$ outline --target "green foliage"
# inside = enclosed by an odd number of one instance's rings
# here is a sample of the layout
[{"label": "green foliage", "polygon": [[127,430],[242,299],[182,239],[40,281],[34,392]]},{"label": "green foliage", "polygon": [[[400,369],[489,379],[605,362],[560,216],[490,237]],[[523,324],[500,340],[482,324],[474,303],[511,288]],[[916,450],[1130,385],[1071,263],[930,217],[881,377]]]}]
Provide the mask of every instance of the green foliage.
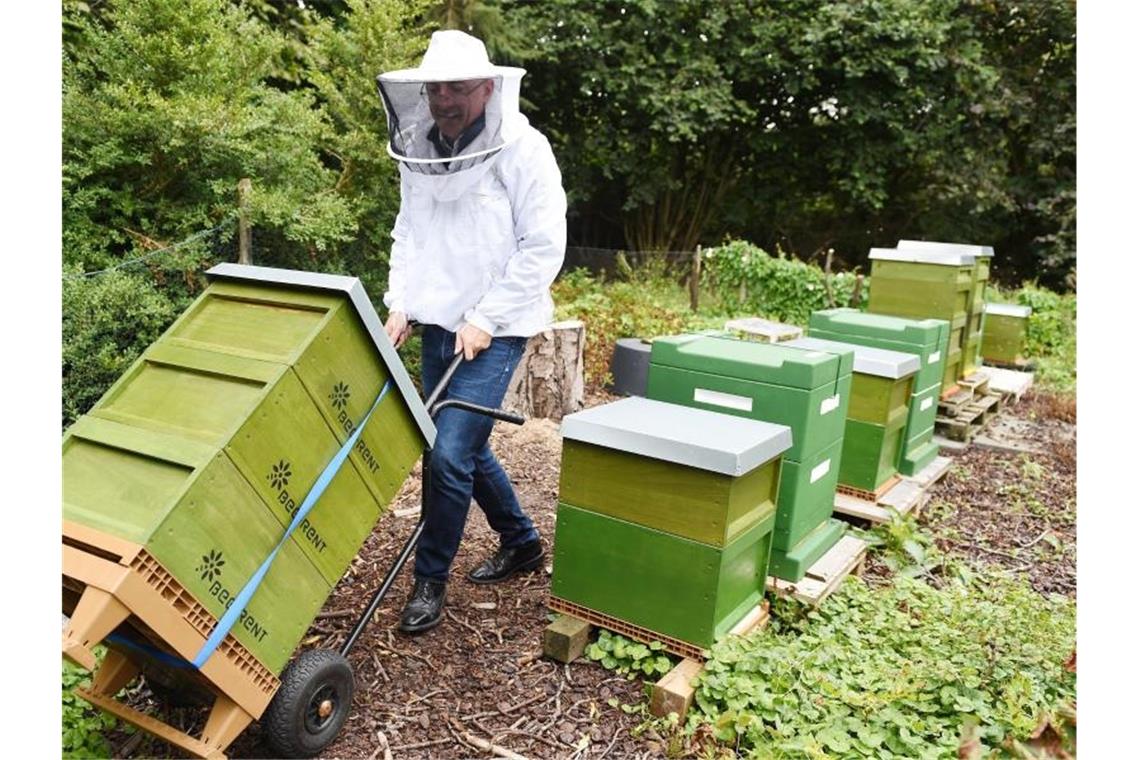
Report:
[{"label": "green foliage", "polygon": [[558,319],[582,319],[586,322],[585,374],[587,383],[600,384],[607,380],[610,362],[617,339],[625,337],[647,338],[695,330],[722,326],[723,320],[704,312],[694,314],[689,307],[687,294],[658,267],[646,266],[626,270],[629,279],[611,281],[582,269],[573,270],[561,276],[552,289]]},{"label": "green foliage", "polygon": [[[932,535],[919,527],[913,515],[900,515],[894,511],[890,520],[867,531],[860,531],[859,536],[867,541],[872,549],[892,574],[913,577],[923,575],[931,576],[948,568],[947,559],[935,544]],[[961,575],[967,572],[962,568],[953,566]]]},{"label": "green foliage", "polygon": [[[71,692],[80,685],[89,685],[90,675],[86,670],[70,663],[65,659],[62,666],[62,757],[67,758],[80,758],[111,757],[111,747],[104,737],[103,732],[118,727],[118,721],[112,716],[93,707]],[[95,647],[96,659],[101,660],[104,653],[103,647]]]},{"label": "green foliage", "polygon": [[63,423],[64,429],[94,404],[107,389],[131,364],[173,321],[185,303],[172,298],[169,291],[159,290],[150,276],[120,270],[96,277],[65,279],[63,283],[62,363]]},{"label": "green foliage", "polygon": [[1071,600],[1041,597],[1024,584],[994,576],[969,584],[956,581],[939,590],[915,578],[897,577],[890,586],[872,590],[854,577],[818,608],[776,618],[772,631],[725,639],[714,646],[698,685],[695,714],[689,716],[689,731],[709,725],[721,741],[736,742],[754,758],[939,758],[956,756],[963,722],[977,721],[979,742],[989,750],[1031,735],[1041,714],[1075,697],[1075,676],[1063,667],[1075,643],[1075,605]]},{"label": "green foliage", "polygon": [[[734,241],[703,252],[703,280],[715,288],[726,313],[758,315],[783,322],[806,325],[812,311],[850,304],[857,276],[850,272],[832,273],[830,285],[834,301],[829,301],[827,279],[822,269],[817,266],[783,256],[773,257],[759,247],[743,241]],[[865,304],[869,291],[865,286],[860,295]]]},{"label": "green foliage", "polygon": [[654,679],[666,674],[672,669],[674,663],[664,651],[664,645],[657,641],[646,644],[634,641],[602,628],[596,641],[587,646],[585,653],[590,660],[597,661],[604,667],[630,679],[639,676],[649,679]]},{"label": "green foliage", "polygon": [[1035,383],[1054,392],[1074,396],[1076,384],[1076,294],[1058,294],[1034,283],[1025,283],[1017,290],[1009,291],[993,288],[987,293],[987,300],[1014,303],[1031,307],[1026,339],[1026,356],[1037,362]]},{"label": "green foliage", "polygon": [[255,225],[278,231],[284,241],[314,255],[352,237],[356,224],[350,203],[335,191],[336,173],[323,164],[331,128],[309,90],[281,91],[269,83],[285,43],[283,37],[255,21],[242,6],[220,0],[111,0],[96,19],[82,14],[72,20],[83,43],[65,49],[63,68],[63,245],[65,262],[86,270],[108,266],[148,245],[137,241],[173,242],[214,224],[234,210],[238,179],[252,178],[251,212]]}]

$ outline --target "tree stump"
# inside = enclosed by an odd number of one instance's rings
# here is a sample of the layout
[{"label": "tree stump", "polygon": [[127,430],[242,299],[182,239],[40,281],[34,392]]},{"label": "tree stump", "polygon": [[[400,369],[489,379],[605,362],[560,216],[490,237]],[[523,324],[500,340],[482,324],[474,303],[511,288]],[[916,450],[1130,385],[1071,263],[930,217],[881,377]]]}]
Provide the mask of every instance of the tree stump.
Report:
[{"label": "tree stump", "polygon": [[581,410],[584,405],[584,364],[585,326],[581,320],[569,320],[552,324],[546,329],[531,338],[511,380],[502,405],[504,409],[521,414],[528,418],[547,418],[560,421],[563,416]]}]

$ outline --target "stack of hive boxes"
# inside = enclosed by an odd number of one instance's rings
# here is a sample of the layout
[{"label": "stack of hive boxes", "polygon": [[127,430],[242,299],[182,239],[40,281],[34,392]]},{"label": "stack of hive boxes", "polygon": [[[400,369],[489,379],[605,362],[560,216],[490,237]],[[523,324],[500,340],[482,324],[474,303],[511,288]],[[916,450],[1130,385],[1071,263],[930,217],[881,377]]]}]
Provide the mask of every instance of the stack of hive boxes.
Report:
[{"label": "stack of hive boxes", "polygon": [[[120,617],[144,637],[166,630],[150,644],[191,660],[212,628],[280,540],[312,485],[366,414],[386,383],[389,389],[322,498],[285,543],[219,653],[244,649],[259,665],[246,662],[244,672],[280,674],[312,620],[436,431],[357,279],[226,264],[210,272],[214,282],[66,434],[63,443],[65,613],[104,597],[96,588],[84,603],[90,576],[68,577],[68,561],[124,577],[123,588],[153,588],[152,596],[136,595]],[[91,646],[111,630],[84,630],[90,619],[82,609],[64,636],[64,650],[82,663]],[[217,655],[202,673],[221,673]],[[120,623],[103,616],[101,628]]]},{"label": "stack of hive boxes", "polygon": [[982,357],[993,363],[1017,366],[1025,363],[1024,352],[1029,317],[1032,311],[1030,307],[1011,304],[987,303],[984,308],[986,317],[982,341]]},{"label": "stack of hive boxes", "polygon": [[900,240],[897,248],[927,252],[935,254],[974,256],[975,261],[972,273],[971,292],[967,307],[967,324],[962,336],[962,361],[961,378],[968,377],[982,366],[981,344],[983,337],[986,291],[990,277],[990,262],[994,254],[992,246],[909,240]]},{"label": "stack of hive boxes", "polygon": [[945,359],[942,380],[943,395],[963,376],[970,303],[975,289],[975,255],[908,249],[875,249],[871,250],[872,273],[868,308],[871,313],[920,319],[944,319],[950,323],[949,349]]},{"label": "stack of hive boxes", "polygon": [[622,631],[625,623],[668,643],[679,653],[707,648],[761,603],[766,580],[782,454],[792,444],[789,428],[635,397],[569,415],[562,422],[563,450],[550,607]]},{"label": "stack of hive boxes", "polygon": [[938,446],[933,441],[934,431],[950,332],[950,323],[944,320],[927,319],[919,320],[859,312],[855,309],[841,308],[814,312],[809,320],[808,336],[917,355],[920,366],[914,377],[914,389],[910,398],[903,444],[898,463],[899,472],[907,476],[917,474],[938,455]]},{"label": "stack of hive boxes", "polygon": [[782,344],[767,344],[711,335],[684,335],[656,339],[652,345],[648,386],[648,398],[790,426],[793,446],[785,453],[779,493],[770,574],[795,583],[802,579],[807,570],[843,536],[844,524],[832,517],[851,382],[853,350],[840,354],[808,352]]},{"label": "stack of hive boxes", "polygon": [[902,450],[914,376],[920,367],[917,355],[810,337],[789,342],[787,346],[813,352],[836,353],[854,350],[853,371],[838,480],[840,484],[866,492],[875,492],[898,474],[897,463]]}]

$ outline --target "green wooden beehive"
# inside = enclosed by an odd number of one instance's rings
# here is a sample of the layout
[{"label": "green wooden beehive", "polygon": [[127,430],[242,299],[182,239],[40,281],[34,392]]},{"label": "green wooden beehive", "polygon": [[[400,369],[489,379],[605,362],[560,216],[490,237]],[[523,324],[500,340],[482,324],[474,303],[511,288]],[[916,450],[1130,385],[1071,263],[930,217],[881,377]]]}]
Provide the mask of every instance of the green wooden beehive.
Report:
[{"label": "green wooden beehive", "polygon": [[209,271],[211,285],[65,435],[63,444],[64,518],[141,545],[214,616],[219,617],[280,539],[314,482],[386,385],[388,389],[350,455],[319,502],[289,538],[232,633],[271,672],[280,673],[310,623],[435,431],[361,286],[355,278],[224,264]]},{"label": "green wooden beehive", "polygon": [[1030,307],[1011,304],[989,303],[985,305],[986,319],[981,346],[981,353],[986,360],[996,363],[1011,365],[1017,365],[1025,362],[1024,352],[1029,318],[1032,312]]},{"label": "green wooden beehive", "polygon": [[935,421],[949,346],[949,321],[930,319],[919,320],[860,312],[854,309],[842,308],[816,311],[810,316],[808,336],[851,343],[918,355],[921,367],[914,377],[914,390],[911,394],[898,469],[903,475],[914,475],[933,460],[938,454],[938,446],[932,442]]},{"label": "green wooden beehive", "polygon": [[557,520],[552,594],[558,598],[700,647],[708,647],[761,601],[766,580],[782,454],[791,444],[791,430],[782,426],[633,397],[565,417],[563,424],[564,447]]},{"label": "green wooden beehive", "polygon": [[813,351],[833,351],[854,348],[854,362],[851,391],[840,461],[839,482],[861,490],[874,491],[897,472],[897,464],[903,445],[913,378],[920,366],[919,355],[809,337],[790,342],[786,345]]},{"label": "green wooden beehive", "polygon": [[907,249],[871,249],[872,270],[869,312],[904,317],[943,319],[950,322],[950,338],[942,384],[947,388],[962,376],[964,350],[969,330],[969,306],[975,287],[975,256],[960,253]]},{"label": "green wooden beehive", "polygon": [[686,335],[655,339],[651,353],[647,396],[653,399],[786,425],[792,429],[792,447],[785,453],[777,508],[770,573],[793,582],[800,580],[813,563],[838,541],[845,531],[842,522],[830,519],[839,469],[839,456],[850,392],[853,349],[836,354],[788,348],[787,343],[764,344],[724,337]]}]

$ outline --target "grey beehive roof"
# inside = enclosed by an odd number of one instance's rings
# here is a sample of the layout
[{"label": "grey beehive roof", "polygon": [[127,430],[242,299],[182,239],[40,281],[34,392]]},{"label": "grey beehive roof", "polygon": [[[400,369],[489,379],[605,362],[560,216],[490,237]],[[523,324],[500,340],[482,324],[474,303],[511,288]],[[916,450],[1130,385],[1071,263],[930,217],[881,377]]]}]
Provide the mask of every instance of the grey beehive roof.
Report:
[{"label": "grey beehive roof", "polygon": [[908,249],[872,248],[869,255],[870,259],[945,265],[974,265],[977,256],[958,252],[941,252],[929,250]]},{"label": "grey beehive roof", "polygon": [[908,376],[918,371],[921,365],[920,357],[914,354],[819,338],[807,337],[784,342],[785,346],[826,352],[841,349],[854,349],[854,371],[858,373],[896,379]]},{"label": "grey beehive roof", "polygon": [[565,438],[733,476],[745,474],[789,449],[792,443],[791,429],[786,426],[638,397],[630,397],[613,403],[588,409],[563,418],[562,434]]},{"label": "grey beehive roof", "polygon": [[359,279],[348,276],[228,263],[223,263],[210,268],[205,274],[210,278],[269,283],[343,293],[348,296],[368,333],[379,352],[383,361],[428,445],[434,445],[436,429],[404,366],[386,333],[380,320]]},{"label": "grey beehive roof", "polygon": [[971,255],[978,257],[993,257],[994,251],[992,246],[986,246],[969,244],[937,242],[933,241],[898,240],[897,249],[924,250],[939,253],[957,253]]},{"label": "grey beehive roof", "polygon": [[984,306],[984,313],[1002,316],[1007,316],[1027,318],[1032,312],[1032,307],[1012,304],[994,303],[986,303]]}]

